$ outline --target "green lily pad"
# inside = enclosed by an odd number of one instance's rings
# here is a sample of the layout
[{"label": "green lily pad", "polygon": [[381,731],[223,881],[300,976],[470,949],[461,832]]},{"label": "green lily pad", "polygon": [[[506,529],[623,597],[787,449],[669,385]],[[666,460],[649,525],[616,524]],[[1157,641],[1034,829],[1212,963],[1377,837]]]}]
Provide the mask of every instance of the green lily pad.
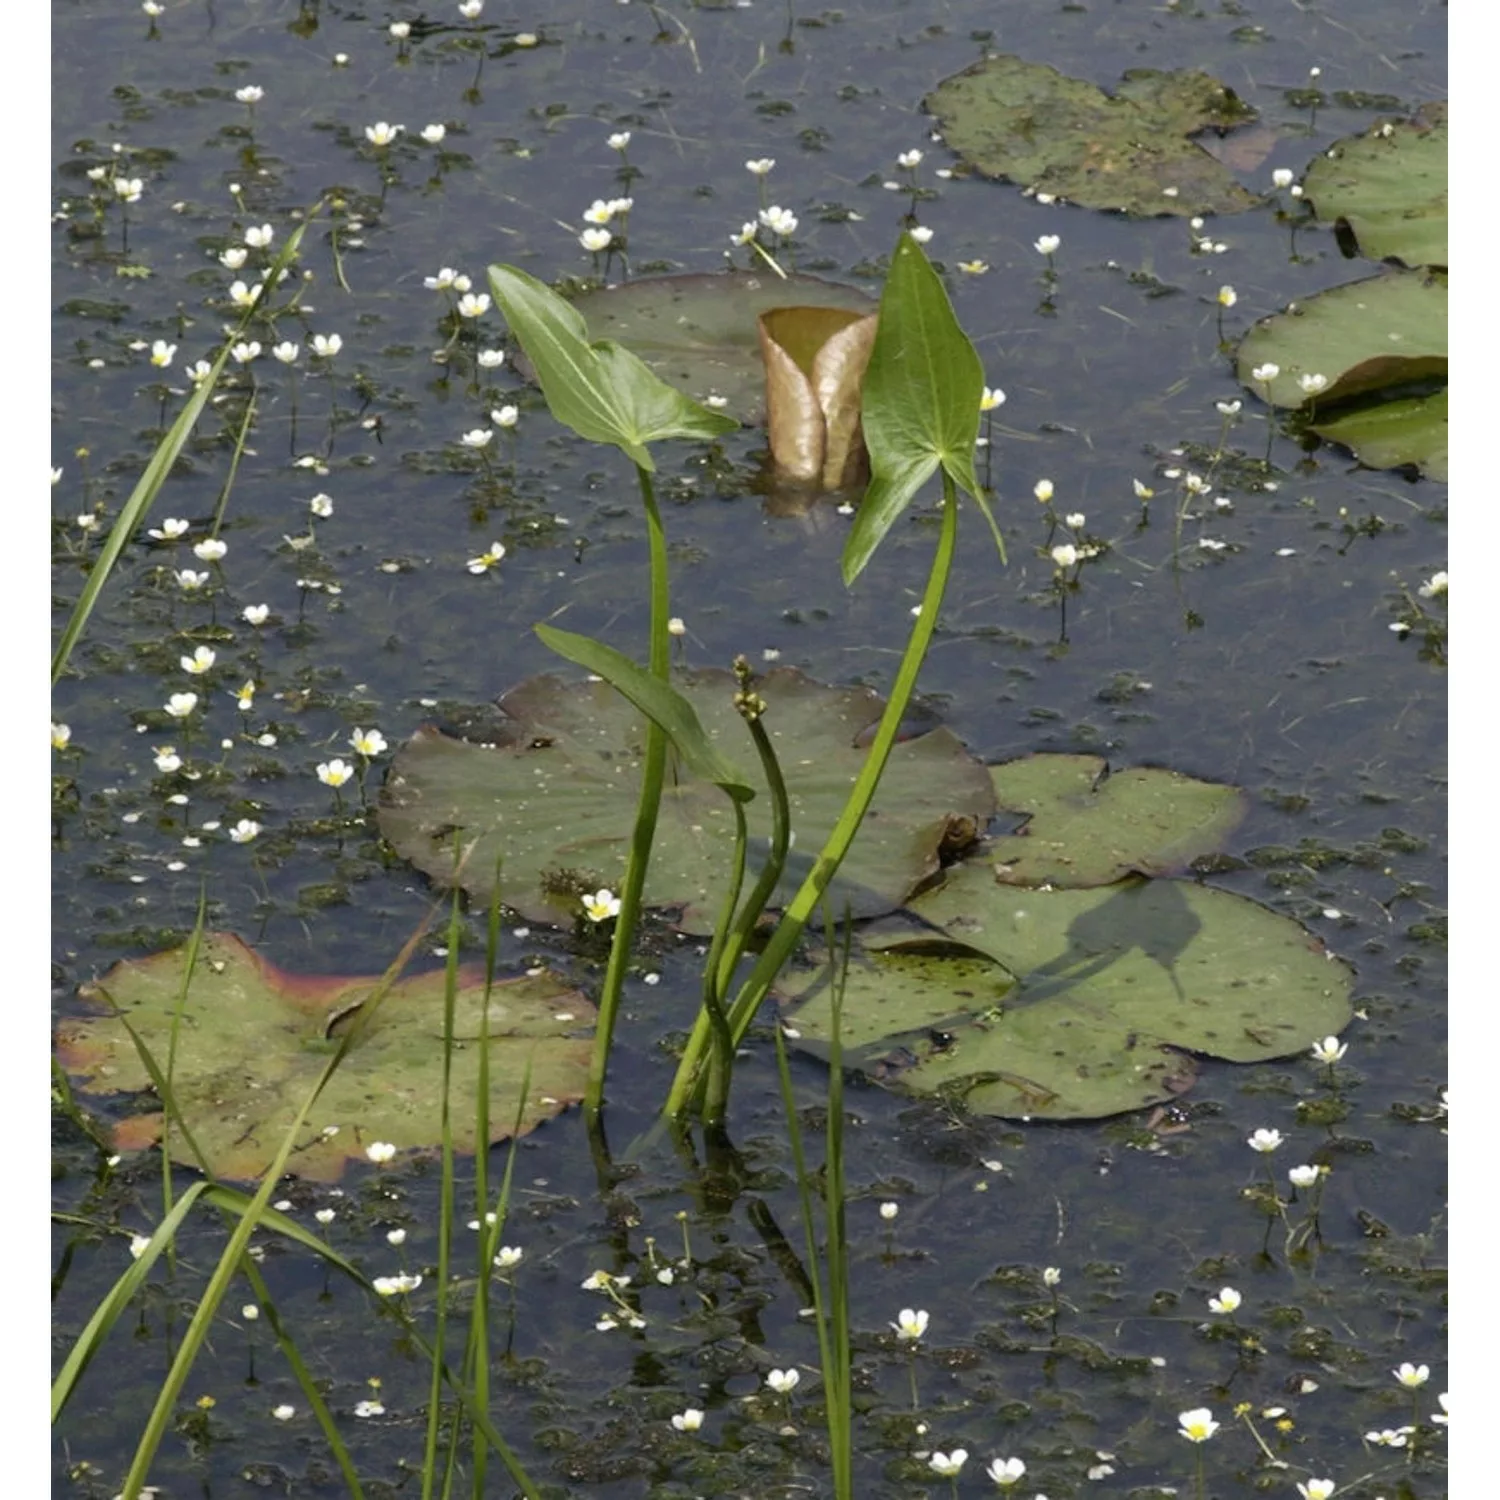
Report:
[{"label": "green lily pad", "polygon": [[1109,773],[1104,759],[1086,755],[1034,755],[990,768],[1000,809],[1030,816],[1017,834],[986,841],[985,856],[995,865],[995,878],[1014,885],[1096,886],[1109,884],[1128,874],[1163,875],[1182,871],[1196,858],[1217,850],[1243,817],[1247,804],[1244,793],[1233,786],[1204,782],[1168,769],[1135,767]]},{"label": "green lily pad", "polygon": [[[500,699],[501,719],[486,742],[456,738],[426,727],[397,754],[378,807],[381,831],[400,854],[439,882],[452,881],[455,838],[468,852],[458,882],[478,899],[489,900],[497,855],[503,860],[502,899],[532,921],[567,922],[580,910],[576,891],[620,884],[634,821],[644,736],[639,714],[604,682],[567,683],[548,675],[523,683]],[[995,808],[989,775],[949,730],[939,727],[896,744],[875,801],[829,893],[835,909],[864,918],[893,910],[938,869],[940,852],[969,844]],[[870,690],[833,688],[779,667],[755,683],[769,707],[764,722],[778,753],[790,800],[795,849],[777,898],[784,901],[834,826],[866,755],[865,736],[882,713],[883,701]],[[712,931],[729,878],[734,826],[730,804],[719,789],[690,776],[674,759],[664,791],[645,897],[647,906],[678,911],[678,925],[695,934]],[[726,671],[680,674],[673,683],[691,702],[710,740],[743,766],[756,765],[746,729],[733,707],[734,677]],[[757,769],[750,778],[761,791],[745,808],[752,838],[770,835],[770,801]]]},{"label": "green lily pad", "polygon": [[[914,898],[909,909],[930,925],[921,932],[888,924],[864,936],[865,955],[847,974],[840,1034],[857,1042],[853,1059],[906,1092],[959,1096],[975,1112],[1011,1117],[1095,1118],[1162,1102],[1186,1090],[1196,1075],[1191,1053],[1246,1063],[1297,1054],[1349,1022],[1352,973],[1297,924],[1233,894],[1178,881],[1138,879],[1086,890],[1026,890],[998,883],[984,862],[954,867],[941,887]],[[786,1017],[804,1045],[827,1048],[832,1006],[823,976],[792,976],[782,994],[806,1000]]]},{"label": "green lily pad", "polygon": [[1313,423],[1311,429],[1326,440],[1349,448],[1364,466],[1376,470],[1414,465],[1423,475],[1445,482],[1448,477],[1448,393],[1446,388],[1429,396],[1401,398]]},{"label": "green lily pad", "polygon": [[1304,179],[1304,193],[1320,219],[1332,224],[1351,239],[1360,254],[1375,260],[1396,259],[1411,267],[1448,265],[1447,107],[1444,103],[1426,107],[1417,119],[1379,125],[1361,135],[1338,142],[1310,165]]},{"label": "green lily pad", "polygon": [[765,376],[757,318],[775,308],[806,306],[846,309],[862,314],[875,311],[877,303],[860,289],[795,273],[783,279],[770,272],[731,271],[717,274],[688,274],[646,278],[585,293],[572,303],[587,323],[590,339],[611,338],[633,351],[664,380],[702,402],[712,395],[724,398],[727,413],[748,424],[765,420]]},{"label": "green lily pad", "polygon": [[[1242,340],[1237,353],[1237,379],[1279,407],[1322,409],[1344,401],[1420,381],[1446,379],[1448,364],[1448,279],[1440,273],[1393,270],[1369,279],[1334,287],[1259,322]],[[1298,383],[1301,374],[1323,374],[1330,383],[1314,396],[1303,391]],[[1268,383],[1254,379],[1252,371],[1268,363],[1278,366],[1278,374]]]},{"label": "green lily pad", "polygon": [[1086,206],[1144,216],[1239,212],[1257,202],[1224,166],[1189,137],[1209,129],[1224,131],[1252,120],[1255,113],[1222,83],[1200,72],[1166,73],[1144,69],[1128,71],[1113,96],[1084,80],[1066,77],[1051,67],[1014,56],[991,56],[942,82],[923,104],[938,119],[946,143],[977,171]]},{"label": "green lily pad", "polygon": [[[122,961],[81,994],[111,1013],[65,1020],[58,1027],[56,1052],[80,1093],[98,1095],[145,1091],[152,1081],[116,1011],[122,1012],[165,1074],[177,1017],[172,1087],[183,1116],[218,1177],[247,1181],[265,1172],[335,1046],[380,977],[310,976],[281,971],[231,934],[206,934],[179,1014],[187,949]],[[374,1141],[408,1150],[439,1146],[445,976],[441,971],[398,979],[314,1105],[287,1168],[305,1178],[331,1182]],[[496,982],[489,995],[490,1138],[506,1140],[516,1122],[520,1090],[528,1067],[531,1080],[520,1127],[523,1135],[583,1097],[591,1055],[595,1007],[554,975]],[[483,970],[460,971],[452,1061],[453,1133],[457,1149],[473,1153],[480,1034],[485,996]],[[142,1149],[162,1138],[162,1114],[128,1116],[113,1128],[117,1149]],[[198,1165],[178,1129],[169,1135],[171,1157],[186,1165]]]}]

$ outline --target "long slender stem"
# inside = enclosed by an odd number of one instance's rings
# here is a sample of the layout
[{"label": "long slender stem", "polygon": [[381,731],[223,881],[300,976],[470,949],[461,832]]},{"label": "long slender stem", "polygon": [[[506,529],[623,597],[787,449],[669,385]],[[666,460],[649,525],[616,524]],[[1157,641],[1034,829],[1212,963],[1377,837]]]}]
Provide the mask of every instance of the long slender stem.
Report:
[{"label": "long slender stem", "polygon": [[[623,984],[639,919],[665,775],[668,740],[663,730],[648,718],[640,796],[616,925],[599,1005],[594,1046],[584,1103],[587,1112],[596,1116],[602,1107],[605,1076]],[[649,660],[652,675],[663,682],[670,680],[669,585],[665,534],[650,475],[644,468],[636,466],[648,527],[650,582],[650,627]]]},{"label": "long slender stem", "polygon": [[[915,688],[916,681],[936,625],[956,549],[957,491],[945,470],[943,477],[943,519],[937,550],[918,615],[871,749],[841,814],[812,869],[790,903],[730,1009],[731,1040],[740,1045],[773,981],[791,954],[814,910],[832,881],[869,808]],[[668,1119],[678,1120],[689,1108],[698,1089],[708,1038],[695,1030],[678,1068],[663,1112]]]}]

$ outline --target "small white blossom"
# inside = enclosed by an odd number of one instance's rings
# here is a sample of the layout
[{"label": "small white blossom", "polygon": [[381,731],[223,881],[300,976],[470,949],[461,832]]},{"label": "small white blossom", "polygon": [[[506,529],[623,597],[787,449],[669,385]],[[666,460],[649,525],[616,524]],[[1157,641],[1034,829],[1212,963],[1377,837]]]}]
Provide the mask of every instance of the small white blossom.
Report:
[{"label": "small white blossom", "polygon": [[584,249],[593,253],[597,253],[608,248],[614,237],[607,228],[591,227],[582,231],[579,236],[579,242]]},{"label": "small white blossom", "polygon": [[141,179],[117,177],[113,182],[113,187],[117,197],[123,202],[128,204],[138,202],[142,196],[144,184]]},{"label": "small white blossom", "polygon": [[365,128],[364,134],[371,144],[379,148],[387,147],[394,142],[397,137],[405,128],[401,125],[393,125],[383,121]]},{"label": "small white blossom", "polygon": [[231,349],[231,356],[237,364],[247,364],[259,357],[262,351],[262,345],[257,341],[239,341]]},{"label": "small white blossom", "polygon": [[1298,376],[1298,385],[1305,394],[1316,395],[1328,387],[1329,380],[1326,375],[1319,373],[1306,373]]},{"label": "small white blossom", "polygon": [[273,346],[271,353],[277,361],[287,365],[293,364],[298,358],[300,351],[300,347],[297,343],[290,341],[283,341]]},{"label": "small white blossom", "polygon": [[489,429],[473,429],[463,434],[459,440],[461,445],[469,449],[480,450],[487,448],[493,439],[493,431]]},{"label": "small white blossom", "polygon": [[627,131],[612,133],[607,139],[607,144],[610,148],[620,152],[626,151],[631,139],[631,132]]},{"label": "small white blossom", "polygon": [[896,159],[899,166],[903,168],[914,168],[922,161],[924,153],[919,149],[914,148],[898,154]]},{"label": "small white blossom", "polygon": [[457,305],[457,309],[461,317],[472,319],[480,317],[488,310],[491,304],[491,300],[487,293],[465,293],[460,299]]},{"label": "small white blossom", "polygon": [[775,158],[760,158],[748,160],[744,164],[747,171],[756,176],[764,177],[775,167]]},{"label": "small white blossom", "polygon": [[689,1408],[683,1412],[672,1416],[671,1421],[674,1428],[680,1432],[697,1432],[702,1426],[705,1414],[702,1410]]},{"label": "small white blossom", "polygon": [[171,694],[165,706],[165,711],[169,716],[180,719],[184,719],[190,716],[197,707],[199,700],[197,693],[186,692]]},{"label": "small white blossom", "polygon": [[934,1472],[943,1477],[956,1477],[963,1467],[968,1457],[967,1450],[958,1447],[949,1453],[935,1451],[930,1455],[929,1466]]},{"label": "small white blossom", "polygon": [[227,544],[217,538],[206,538],[192,546],[193,553],[200,561],[209,562],[221,561],[226,554],[228,549]]},{"label": "small white blossom", "polygon": [[377,1164],[383,1164],[392,1160],[396,1153],[396,1147],[390,1143],[377,1141],[371,1143],[366,1149],[366,1155],[371,1162]]},{"label": "small white blossom", "polygon": [[342,338],[338,333],[327,335],[313,335],[311,339],[313,353],[319,357],[326,358],[331,358],[339,353],[342,347]]},{"label": "small white blossom", "polygon": [[1448,596],[1448,571],[1439,571],[1417,589],[1419,597],[1430,599]]},{"label": "small white blossom", "polygon": [[477,576],[488,572],[499,564],[506,554],[506,549],[501,542],[495,540],[487,551],[474,558],[469,559],[466,566],[471,573]]},{"label": "small white blossom", "polygon": [[1347,1051],[1347,1043],[1340,1043],[1336,1036],[1328,1036],[1313,1045],[1310,1051],[1313,1058],[1319,1062],[1331,1065],[1341,1060]]},{"label": "small white blossom", "polygon": [[1050,554],[1058,570],[1064,570],[1073,566],[1079,561],[1079,550],[1071,544],[1060,544],[1052,548]]},{"label": "small white blossom", "polygon": [[996,1458],[987,1466],[986,1473],[991,1480],[1002,1489],[1009,1489],[1019,1482],[1027,1469],[1024,1461],[1016,1457],[1002,1459]]},{"label": "small white blossom", "polygon": [[1035,242],[1034,247],[1037,252],[1044,256],[1050,256],[1056,252],[1060,245],[1060,236],[1055,235],[1043,235]]},{"label": "small white blossom", "polygon": [[264,96],[264,89],[260,86],[251,84],[243,86],[235,91],[234,97],[238,102],[250,105],[260,102]]},{"label": "small white blossom", "polygon": [[1418,1388],[1427,1382],[1430,1374],[1429,1367],[1425,1365],[1413,1366],[1410,1362],[1405,1362],[1392,1372],[1399,1383],[1410,1389]]},{"label": "small white blossom", "polygon": [[1268,1153],[1273,1152],[1283,1144],[1284,1138],[1277,1129],[1257,1128],[1247,1142],[1253,1150],[1259,1153]]},{"label": "small white blossom", "polygon": [[926,1333],[929,1321],[929,1314],[924,1310],[913,1310],[908,1308],[901,1310],[896,1321],[890,1324],[895,1331],[899,1340],[906,1342],[914,1342],[921,1339]]},{"label": "small white blossom", "polygon": [[1272,362],[1268,362],[1253,368],[1251,372],[1252,380],[1263,383],[1268,383],[1276,379],[1280,374],[1280,366]]},{"label": "small white blossom", "polygon": [[388,748],[386,740],[378,729],[364,730],[357,728],[351,734],[349,743],[356,753],[367,758],[372,758],[381,754]]},{"label": "small white blossom", "polygon": [[163,340],[155,340],[151,346],[150,361],[152,365],[158,368],[165,368],[170,365],[178,346]]},{"label": "small white blossom", "polygon": [[478,351],[476,358],[478,365],[485,369],[494,369],[503,365],[505,358],[505,351],[501,349],[483,349]]},{"label": "small white blossom", "polygon": [[248,819],[240,819],[229,831],[231,840],[238,845],[253,841],[261,831],[261,826],[258,822]]},{"label": "small white blossom", "polygon": [[422,128],[420,135],[424,142],[433,145],[441,144],[447,134],[446,126],[441,123],[430,123]]},{"label": "small white blossom", "polygon": [[258,249],[265,249],[270,247],[274,239],[274,227],[268,223],[257,226],[251,226],[244,231],[244,242],[248,247]]},{"label": "small white blossom", "polygon": [[[336,789],[348,782],[355,774],[355,769],[340,758],[336,758],[331,761],[319,764],[316,769],[317,778],[326,785]],[[371,1159],[376,1160],[372,1153]],[[373,1154],[374,1148],[369,1148]]]},{"label": "small white blossom", "polygon": [[1291,185],[1294,179],[1294,172],[1286,167],[1273,170],[1272,179],[1273,186],[1278,189],[1283,189]]},{"label": "small white blossom", "polygon": [[198,645],[191,656],[180,657],[180,664],[183,670],[193,675],[202,675],[211,669],[216,659],[216,653],[208,646]]},{"label": "small white blossom", "polygon": [[788,237],[795,232],[798,225],[798,218],[792,213],[776,204],[760,211],[758,216],[760,223],[782,237]]},{"label": "small white blossom", "polygon": [[1211,1411],[1205,1407],[1182,1412],[1179,1416],[1179,1434],[1196,1444],[1209,1440],[1219,1428],[1220,1424],[1212,1418]]},{"label": "small white blossom", "polygon": [[589,921],[596,923],[611,919],[618,916],[621,906],[621,899],[605,887],[583,898],[583,911]]},{"label": "small white blossom", "polygon": [[1211,1310],[1215,1313],[1227,1315],[1232,1314],[1238,1309],[1242,1301],[1241,1294],[1235,1289],[1231,1287],[1224,1287],[1216,1297],[1210,1297],[1207,1302]]}]

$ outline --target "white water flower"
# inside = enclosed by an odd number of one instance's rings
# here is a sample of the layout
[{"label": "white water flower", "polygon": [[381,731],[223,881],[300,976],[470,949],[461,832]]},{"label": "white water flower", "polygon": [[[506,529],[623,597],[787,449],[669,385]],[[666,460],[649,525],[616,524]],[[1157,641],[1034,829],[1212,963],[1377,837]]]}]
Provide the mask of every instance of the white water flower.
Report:
[{"label": "white water flower", "polygon": [[401,125],[392,125],[381,120],[373,125],[365,127],[364,134],[371,144],[380,149],[392,144],[405,127]]}]

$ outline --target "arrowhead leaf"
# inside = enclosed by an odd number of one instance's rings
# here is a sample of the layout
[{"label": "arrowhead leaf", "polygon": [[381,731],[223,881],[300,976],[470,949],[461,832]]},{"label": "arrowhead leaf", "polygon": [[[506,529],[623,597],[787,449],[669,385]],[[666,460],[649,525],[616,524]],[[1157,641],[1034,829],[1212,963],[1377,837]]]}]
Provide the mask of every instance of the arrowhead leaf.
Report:
[{"label": "arrowhead leaf", "polygon": [[585,439],[617,445],[640,469],[655,471],[645,445],[659,439],[673,437],[705,438],[720,435],[737,427],[737,422],[697,404],[655,375],[638,357],[611,341],[589,342],[583,318],[570,304],[534,277],[506,265],[493,265],[487,270],[491,291],[531,363],[553,415]]},{"label": "arrowhead leaf", "polygon": [[981,361],[958,323],[941,282],[916,240],[904,232],[896,249],[882,295],[874,345],[864,378],[863,423],[873,478],[846,546],[842,565],[845,584],[853,583],[895,520],[940,465],[959,488],[977,497],[980,491],[972,462],[984,384]]}]

